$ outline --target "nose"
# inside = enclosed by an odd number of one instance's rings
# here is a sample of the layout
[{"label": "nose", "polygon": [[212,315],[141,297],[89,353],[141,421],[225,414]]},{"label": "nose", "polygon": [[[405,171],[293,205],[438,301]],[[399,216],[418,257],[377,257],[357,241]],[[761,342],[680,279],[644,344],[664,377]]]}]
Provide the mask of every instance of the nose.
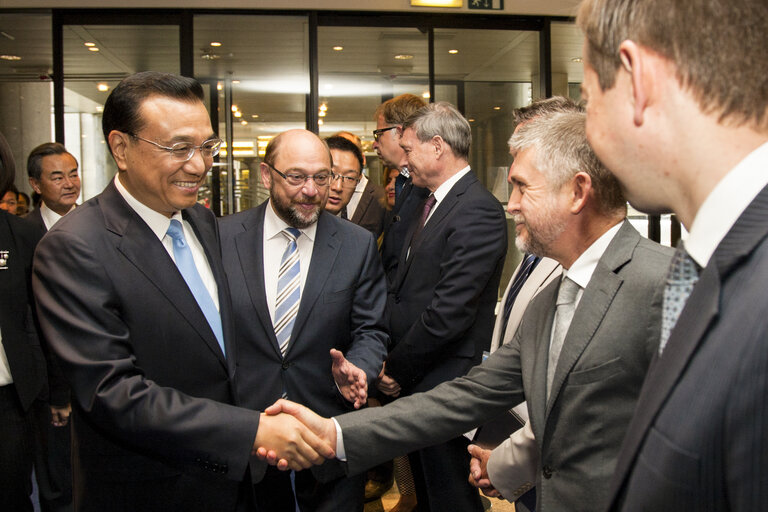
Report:
[{"label": "nose", "polygon": [[206,161],[206,158],[204,157],[199,149],[196,149],[193,154],[191,158],[185,163],[185,169],[188,173],[193,175],[200,176],[204,174],[209,170],[210,166]]},{"label": "nose", "polygon": [[508,181],[511,187],[510,196],[508,201],[506,210],[510,215],[514,215],[520,212],[520,202],[522,195],[520,192],[519,187],[515,186],[514,182],[510,179]]},{"label": "nose", "polygon": [[306,197],[312,197],[318,194],[318,187],[313,179],[306,179],[302,188],[302,192]]},{"label": "nose", "polygon": [[331,190],[332,190],[336,192],[341,192],[343,187],[342,186],[342,180],[340,176],[335,176],[331,181]]}]

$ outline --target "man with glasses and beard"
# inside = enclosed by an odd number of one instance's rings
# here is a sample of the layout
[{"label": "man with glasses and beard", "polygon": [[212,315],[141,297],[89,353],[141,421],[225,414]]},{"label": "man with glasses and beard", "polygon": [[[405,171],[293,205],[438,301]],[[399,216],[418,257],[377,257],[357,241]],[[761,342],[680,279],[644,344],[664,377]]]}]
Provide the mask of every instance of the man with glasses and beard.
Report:
[{"label": "man with glasses and beard", "polygon": [[[239,363],[238,395],[244,404],[259,411],[284,396],[327,414],[336,414],[365,404],[368,384],[376,379],[382,367],[388,339],[383,321],[386,296],[385,280],[372,233],[324,211],[333,177],[331,155],[326,143],[307,130],[290,130],[275,137],[269,144],[260,168],[262,182],[270,192],[270,199],[255,208],[220,220],[225,270],[229,280],[237,330],[236,339]],[[297,503],[302,511],[362,511],[363,504],[364,477],[346,478],[339,461],[329,461],[319,467],[289,475],[254,459],[251,468],[258,510],[295,512]]]}]

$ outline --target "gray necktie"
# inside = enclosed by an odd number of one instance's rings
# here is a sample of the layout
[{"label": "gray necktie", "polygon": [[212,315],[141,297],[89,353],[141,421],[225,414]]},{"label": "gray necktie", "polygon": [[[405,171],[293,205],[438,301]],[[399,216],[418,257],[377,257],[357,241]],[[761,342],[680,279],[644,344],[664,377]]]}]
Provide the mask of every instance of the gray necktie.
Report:
[{"label": "gray necktie", "polygon": [[547,400],[549,397],[557,364],[565,338],[573,317],[576,305],[575,302],[580,286],[567,277],[561,281],[556,303],[556,310],[553,323],[552,336],[548,358],[547,375]]},{"label": "gray necktie", "polygon": [[661,355],[672,331],[686,302],[699,278],[698,272],[699,268],[689,255],[681,242],[678,246],[671,263],[664,291],[662,317],[662,325],[659,348],[659,355]]}]

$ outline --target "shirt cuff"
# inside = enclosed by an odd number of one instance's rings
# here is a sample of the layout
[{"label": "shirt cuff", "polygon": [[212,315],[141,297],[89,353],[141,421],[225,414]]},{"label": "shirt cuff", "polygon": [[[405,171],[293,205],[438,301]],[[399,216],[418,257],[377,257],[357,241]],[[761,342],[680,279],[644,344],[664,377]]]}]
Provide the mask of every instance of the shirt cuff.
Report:
[{"label": "shirt cuff", "polygon": [[336,431],[336,445],[335,449],[336,453],[336,458],[343,462],[346,462],[346,455],[343,441],[343,437],[341,428],[335,417],[332,417],[335,427]]}]

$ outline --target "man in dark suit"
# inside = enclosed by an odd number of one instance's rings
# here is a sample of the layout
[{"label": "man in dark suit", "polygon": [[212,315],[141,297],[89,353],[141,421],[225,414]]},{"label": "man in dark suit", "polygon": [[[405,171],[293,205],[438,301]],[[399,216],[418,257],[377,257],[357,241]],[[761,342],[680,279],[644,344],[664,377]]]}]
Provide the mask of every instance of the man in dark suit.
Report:
[{"label": "man in dark suit", "polygon": [[[368,231],[323,211],[332,178],[329,148],[314,134],[305,130],[291,130],[274,137],[267,148],[261,167],[262,182],[270,191],[270,199],[258,207],[220,220],[225,271],[228,277],[233,304],[239,362],[238,395],[242,404],[260,411],[284,396],[331,415],[365,404],[368,382],[374,382],[381,369],[388,341],[384,323],[386,286],[374,239]],[[294,511],[296,501],[302,511],[362,511],[364,481],[361,475],[347,479],[338,461],[329,461],[323,466],[295,473],[295,493],[289,475],[258,461],[252,467],[258,509],[267,512]],[[296,250],[298,264],[290,292],[282,286],[287,252]],[[291,305],[281,299],[286,297],[295,299]],[[351,142],[340,139],[355,148]]]},{"label": "man in dark suit", "polygon": [[[472,173],[467,162],[471,137],[469,124],[454,107],[446,103],[436,103],[420,109],[403,123],[400,144],[405,152],[413,184],[430,191],[430,197],[417,209],[419,215],[405,239],[394,280],[390,285],[387,301],[393,346],[378,385],[379,390],[391,396],[428,390],[440,383],[462,375],[481,360],[483,350],[487,349],[491,335],[501,269],[506,251],[506,223],[502,207]],[[415,479],[419,508],[425,510],[482,510],[477,491],[466,481],[466,470],[469,460],[466,439],[461,436],[443,445],[419,451],[409,456]]]},{"label": "man in dark suit", "polygon": [[[324,210],[333,215],[350,220],[348,206],[362,177],[363,155],[359,148],[347,138],[339,136],[332,136],[324,140],[330,151],[332,162],[332,175],[328,190],[328,195]],[[373,235],[378,236],[379,232]]]},{"label": "man in dark suit", "polygon": [[[0,215],[0,483],[0,510],[25,512],[33,510],[31,498],[32,486],[31,482],[34,448],[32,418],[32,408],[46,393],[46,370],[44,356],[37,338],[32,314],[33,304],[30,280],[34,248],[39,238],[39,232],[21,219],[12,214],[2,211]],[[0,134],[0,193],[4,193],[13,182],[16,173],[11,150],[4,137]]]},{"label": "man in dark suit", "polygon": [[368,179],[363,172],[366,162],[360,138],[351,132],[343,131],[335,134],[330,138],[340,137],[352,142],[357,148],[361,156],[359,179],[351,194],[346,210],[347,218],[356,224],[372,232],[376,238],[382,233],[387,212],[384,188]]},{"label": "man in dark suit", "polygon": [[652,214],[672,210],[690,232],[670,269],[664,300],[665,314],[659,346],[632,419],[613,478],[610,510],[754,511],[768,509],[768,325],[768,188],[768,97],[764,70],[768,67],[768,4],[763,0],[702,0],[687,2],[601,0],[583,2],[578,19],[586,34],[584,92],[587,99],[588,133],[596,153],[617,176],[634,207]]},{"label": "man in dark suit", "polygon": [[373,132],[374,141],[373,147],[380,159],[387,166],[401,171],[395,182],[396,198],[395,205],[386,220],[381,247],[381,257],[389,287],[395,279],[395,274],[405,239],[413,220],[419,217],[419,206],[429,193],[425,188],[413,186],[408,169],[404,151],[399,144],[399,130],[407,118],[425,105],[423,98],[410,94],[404,94],[384,102],[378,107],[374,116],[378,127]]},{"label": "man in dark suit", "polygon": [[235,370],[237,363],[228,287],[221,262],[217,226],[211,212],[196,204],[197,195],[221,143],[212,131],[200,84],[192,79],[158,72],[142,72],[124,79],[110,94],[103,111],[103,132],[120,172],[102,193],[60,220],[36,247],[33,283],[43,332],[59,358],[72,388],[74,507],[81,511],[165,511],[169,510],[220,511],[247,505],[250,485],[241,484],[246,477],[253,444],[262,438],[288,452],[292,467],[301,468],[318,457],[315,448],[330,453],[311,433],[297,425],[275,424],[256,412],[235,406]]},{"label": "man in dark suit", "polygon": [[[525,251],[555,259],[563,266],[563,277],[550,283],[531,301],[512,340],[501,347],[467,375],[422,394],[401,399],[385,407],[336,417],[344,439],[338,453],[346,453],[350,474],[395,453],[440,441],[494,417],[525,399],[537,445],[537,511],[594,511],[605,507],[610,476],[649,363],[657,347],[665,273],[672,251],[644,238],[625,220],[626,206],[616,181],[594,156],[586,142],[583,113],[573,112],[539,116],[525,124],[513,137],[510,146],[516,154],[510,175],[514,186],[510,205],[516,225],[518,245]],[[326,423],[312,425],[335,441],[336,428]]]},{"label": "man in dark suit", "polygon": [[[49,393],[48,406],[37,409],[37,443],[35,471],[42,511],[47,512],[71,510],[72,494],[70,415],[70,391],[58,363],[48,349],[48,344],[43,341],[48,369]],[[80,180],[77,161],[61,143],[52,142],[39,145],[30,152],[27,161],[27,172],[30,185],[41,198],[39,206],[25,217],[43,235],[61,218],[74,209],[80,193]]]}]

